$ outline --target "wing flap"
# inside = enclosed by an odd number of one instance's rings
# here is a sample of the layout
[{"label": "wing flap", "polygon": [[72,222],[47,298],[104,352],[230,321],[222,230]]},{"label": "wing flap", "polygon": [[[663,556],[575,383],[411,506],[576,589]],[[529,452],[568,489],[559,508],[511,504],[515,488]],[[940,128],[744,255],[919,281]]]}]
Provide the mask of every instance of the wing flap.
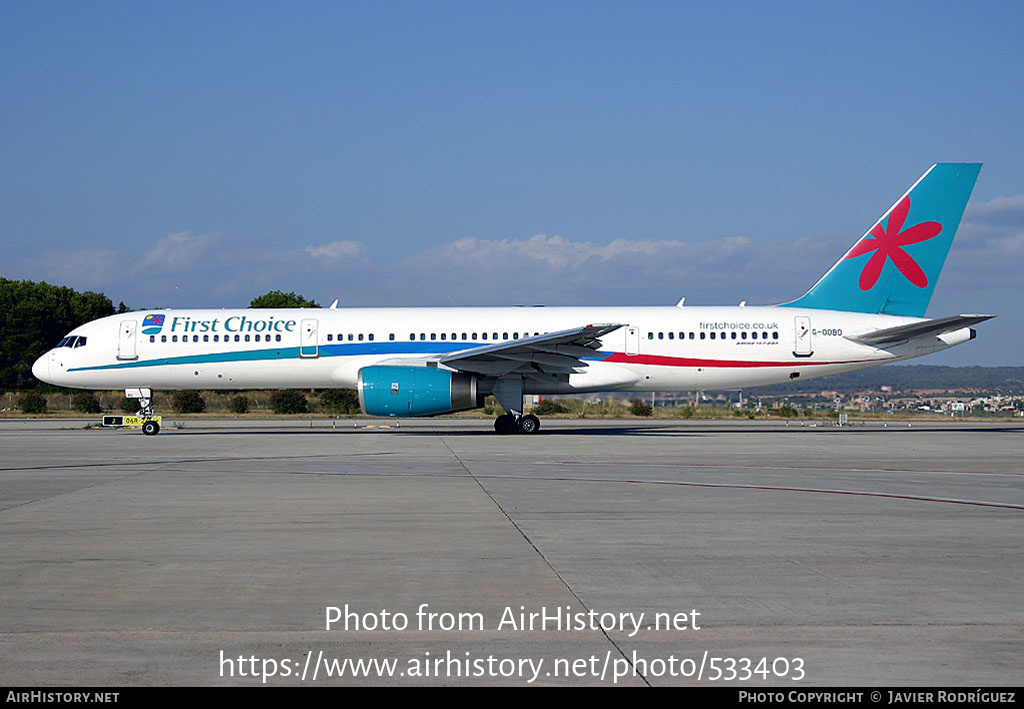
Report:
[{"label": "wing flap", "polygon": [[440,358],[439,362],[445,366],[455,369],[487,376],[502,376],[515,373],[531,374],[529,373],[560,374],[577,372],[588,365],[581,360],[596,354],[601,337],[622,327],[619,323],[589,325],[516,340],[500,342],[451,353]]}]

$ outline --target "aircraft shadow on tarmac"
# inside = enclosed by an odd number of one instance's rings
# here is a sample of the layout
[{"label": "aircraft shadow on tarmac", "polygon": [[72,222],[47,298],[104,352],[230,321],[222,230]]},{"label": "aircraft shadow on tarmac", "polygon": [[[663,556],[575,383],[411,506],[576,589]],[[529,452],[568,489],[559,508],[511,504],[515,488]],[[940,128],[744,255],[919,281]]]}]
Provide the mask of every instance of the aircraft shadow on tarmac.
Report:
[{"label": "aircraft shadow on tarmac", "polygon": [[1024,433],[1024,428],[998,425],[965,428],[960,426],[908,426],[895,423],[887,428],[851,426],[841,428],[827,425],[814,427],[756,427],[719,425],[697,426],[669,422],[662,424],[647,422],[641,424],[560,426],[556,428],[543,428],[531,437],[514,434],[504,436],[497,434],[483,422],[479,428],[446,428],[443,424],[423,426],[421,421],[417,426],[403,428],[390,424],[371,424],[358,426],[340,425],[336,428],[266,428],[237,430],[229,428],[201,430],[183,428],[174,430],[174,435],[206,436],[211,435],[384,435],[431,437],[476,437],[487,436],[519,440],[539,436],[667,436],[690,437],[711,435],[748,435],[810,432],[855,435],[891,432],[922,434],[935,433]]}]

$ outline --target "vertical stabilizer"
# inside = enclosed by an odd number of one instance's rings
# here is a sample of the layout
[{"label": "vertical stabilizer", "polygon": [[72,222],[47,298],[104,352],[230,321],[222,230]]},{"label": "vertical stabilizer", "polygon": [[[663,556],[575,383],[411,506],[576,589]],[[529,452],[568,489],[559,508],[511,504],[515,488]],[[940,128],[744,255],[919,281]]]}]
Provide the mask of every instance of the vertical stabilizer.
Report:
[{"label": "vertical stabilizer", "polygon": [[923,317],[981,168],[981,163],[939,163],[931,167],[875,224],[804,296],[784,306]]}]

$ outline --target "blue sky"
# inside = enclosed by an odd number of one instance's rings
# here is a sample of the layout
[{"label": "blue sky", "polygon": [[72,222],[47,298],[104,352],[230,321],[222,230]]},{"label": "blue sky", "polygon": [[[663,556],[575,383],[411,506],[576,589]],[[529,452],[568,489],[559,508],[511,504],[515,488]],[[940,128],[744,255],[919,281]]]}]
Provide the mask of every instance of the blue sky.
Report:
[{"label": "blue sky", "polygon": [[239,306],[272,287],[351,305],[672,303],[685,295],[689,304],[773,303],[800,296],[933,161],[980,161],[986,164],[928,313],[934,317],[962,312],[998,312],[977,341],[921,362],[949,364],[1022,364],[1024,321],[1019,307],[1024,256],[1024,145],[1019,126],[1024,106],[1024,5],[1018,2],[755,3],[477,2],[4,3],[0,8],[0,132],[0,234],[5,250],[0,275],[95,289],[136,307]]}]

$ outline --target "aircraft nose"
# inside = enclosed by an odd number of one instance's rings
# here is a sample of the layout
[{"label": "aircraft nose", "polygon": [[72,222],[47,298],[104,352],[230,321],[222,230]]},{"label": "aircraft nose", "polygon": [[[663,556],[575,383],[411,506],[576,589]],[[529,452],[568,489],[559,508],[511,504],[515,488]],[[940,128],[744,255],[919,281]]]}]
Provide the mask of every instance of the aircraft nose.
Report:
[{"label": "aircraft nose", "polygon": [[32,372],[33,376],[42,381],[47,382],[49,381],[49,353],[46,353],[36,360],[32,367]]}]

